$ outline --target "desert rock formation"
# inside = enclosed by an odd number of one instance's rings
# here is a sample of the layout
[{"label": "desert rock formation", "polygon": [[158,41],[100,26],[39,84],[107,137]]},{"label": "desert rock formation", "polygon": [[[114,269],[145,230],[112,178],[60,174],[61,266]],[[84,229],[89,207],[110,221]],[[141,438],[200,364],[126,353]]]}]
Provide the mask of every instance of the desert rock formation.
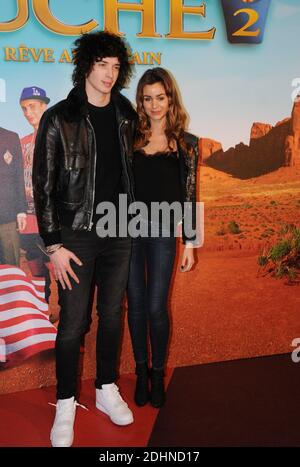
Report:
[{"label": "desert rock formation", "polygon": [[221,144],[209,139],[202,138],[202,142],[200,142],[200,150],[203,154],[203,162],[209,166],[221,170],[241,179],[245,179],[262,175],[270,172],[284,166],[300,166],[300,95],[294,104],[291,116],[279,122],[274,126],[267,123],[253,122],[250,134],[250,142],[248,146],[242,142],[231,148],[223,152]]}]

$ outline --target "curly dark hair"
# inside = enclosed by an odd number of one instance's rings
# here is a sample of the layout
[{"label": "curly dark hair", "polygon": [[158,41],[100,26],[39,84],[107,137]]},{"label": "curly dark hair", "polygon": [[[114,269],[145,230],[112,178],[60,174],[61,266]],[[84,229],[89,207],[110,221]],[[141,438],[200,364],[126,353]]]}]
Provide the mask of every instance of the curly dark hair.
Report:
[{"label": "curly dark hair", "polygon": [[74,86],[79,86],[84,84],[86,78],[89,74],[95,62],[107,57],[118,57],[120,64],[120,70],[119,75],[114,87],[118,91],[127,86],[133,74],[133,64],[129,62],[131,51],[130,47],[124,39],[117,35],[108,31],[98,31],[94,33],[87,33],[82,35],[74,42],[75,48],[72,50],[73,56],[72,60],[74,67],[72,78]]}]

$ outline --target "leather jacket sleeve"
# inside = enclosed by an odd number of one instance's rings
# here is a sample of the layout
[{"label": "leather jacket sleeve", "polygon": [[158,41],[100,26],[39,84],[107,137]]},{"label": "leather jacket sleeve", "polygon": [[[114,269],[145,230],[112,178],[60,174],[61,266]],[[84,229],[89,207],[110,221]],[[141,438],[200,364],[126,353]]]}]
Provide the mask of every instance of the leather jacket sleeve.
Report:
[{"label": "leather jacket sleeve", "polygon": [[33,185],[33,191],[36,213],[40,234],[46,246],[61,242],[60,225],[56,203],[56,188],[58,168],[59,142],[59,129],[56,121],[57,117],[52,117],[51,113],[46,111],[41,119],[36,139],[33,162],[33,171],[32,175]]},{"label": "leather jacket sleeve", "polygon": [[185,161],[187,170],[186,175],[186,197],[185,201],[189,203],[187,211],[183,219],[183,224],[182,226],[183,230],[182,235],[183,243],[192,242],[196,247],[197,243],[197,234],[190,237],[187,236],[185,230],[185,216],[189,216],[189,222],[191,219],[191,224],[193,231],[198,231],[197,226],[197,173],[199,154],[199,139],[194,137],[194,140],[192,144],[192,151],[190,155],[186,155]]}]

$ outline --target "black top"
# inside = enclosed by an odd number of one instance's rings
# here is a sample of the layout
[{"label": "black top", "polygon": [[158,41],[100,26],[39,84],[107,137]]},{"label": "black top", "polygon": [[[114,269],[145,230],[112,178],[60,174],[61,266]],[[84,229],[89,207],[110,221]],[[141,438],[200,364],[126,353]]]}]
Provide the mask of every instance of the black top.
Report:
[{"label": "black top", "polygon": [[175,201],[182,202],[182,193],[180,181],[180,168],[178,154],[176,151],[172,152],[160,152],[150,155],[146,154],[143,150],[135,150],[133,157],[133,170],[135,186],[135,195],[136,201],[141,201],[146,204],[150,214],[150,202],[161,202],[165,201],[171,203]]},{"label": "black top", "polygon": [[96,176],[95,189],[94,212],[94,222],[96,208],[99,203],[103,201],[111,201],[117,206],[119,192],[122,193],[121,175],[122,171],[122,167],[115,108],[111,100],[109,104],[103,107],[96,107],[88,102],[88,109],[91,122],[95,132],[97,156],[96,163]]}]

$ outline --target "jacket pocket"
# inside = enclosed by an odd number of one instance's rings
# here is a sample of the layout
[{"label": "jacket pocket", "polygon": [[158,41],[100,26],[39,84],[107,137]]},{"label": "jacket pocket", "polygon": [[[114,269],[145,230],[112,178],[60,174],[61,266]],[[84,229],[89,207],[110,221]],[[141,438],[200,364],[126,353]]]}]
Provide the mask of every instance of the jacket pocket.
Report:
[{"label": "jacket pocket", "polygon": [[76,208],[83,204],[85,198],[85,194],[87,187],[87,172],[86,168],[75,168],[74,163],[73,166],[60,168],[59,181],[57,188],[57,202],[64,204],[67,209],[72,209],[72,207]]},{"label": "jacket pocket", "polygon": [[85,155],[80,154],[76,153],[71,153],[69,154],[64,156],[63,163],[65,169],[70,170],[74,170],[86,168],[87,164],[87,156]]}]

